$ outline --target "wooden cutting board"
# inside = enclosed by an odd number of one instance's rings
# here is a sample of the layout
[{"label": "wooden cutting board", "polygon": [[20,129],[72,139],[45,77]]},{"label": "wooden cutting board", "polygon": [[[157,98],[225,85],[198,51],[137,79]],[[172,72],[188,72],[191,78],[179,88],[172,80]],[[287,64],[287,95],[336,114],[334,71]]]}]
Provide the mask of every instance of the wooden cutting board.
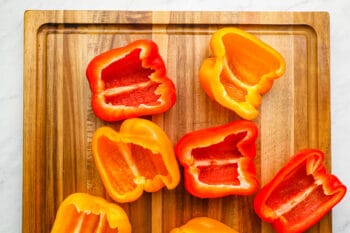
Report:
[{"label": "wooden cutting board", "polygon": [[[263,98],[259,116],[254,122],[259,126],[259,137],[257,141],[257,155],[255,161],[260,182],[264,185],[286,161],[298,150],[309,147],[318,148],[326,153],[328,169],[330,166],[330,135],[329,14],[322,12],[130,12],[106,11],[27,11],[25,15],[24,68],[23,203],[23,233],[49,233],[59,204],[68,195],[74,192],[86,192],[109,199],[103,187],[91,154],[91,139],[96,128],[108,124],[95,117],[90,105],[91,94],[85,74],[86,65],[97,54],[141,38],[153,39],[159,46],[160,52],[167,66],[168,75],[176,85],[178,99],[173,108],[164,114],[148,117],[163,128],[174,144],[185,133],[193,130],[223,124],[239,117],[210,100],[201,88],[197,77],[200,64],[210,53],[208,45],[212,33],[220,27],[235,26],[252,33],[276,49],[284,56],[286,63],[286,73],[274,83],[273,87]],[[262,223],[251,208],[254,195],[245,197],[236,196],[214,199],[200,199],[193,197],[186,192],[182,182],[174,191],[163,190],[154,194],[146,193],[138,200],[129,204],[122,204],[130,219],[134,233],[167,233],[173,228],[183,224],[192,217],[207,216],[220,220],[242,233],[274,233],[269,224]],[[307,232],[311,233],[331,233],[331,215],[327,214],[320,223]]]}]

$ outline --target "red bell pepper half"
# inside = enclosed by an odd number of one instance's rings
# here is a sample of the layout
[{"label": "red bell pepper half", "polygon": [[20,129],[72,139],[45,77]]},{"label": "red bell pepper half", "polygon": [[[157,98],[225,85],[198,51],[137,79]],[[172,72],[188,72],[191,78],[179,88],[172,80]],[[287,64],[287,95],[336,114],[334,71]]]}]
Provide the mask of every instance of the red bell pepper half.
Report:
[{"label": "red bell pepper half", "polygon": [[188,133],[181,138],[176,145],[175,150],[176,155],[181,164],[184,168],[185,187],[188,192],[197,197],[204,198],[213,198],[236,194],[241,195],[248,195],[254,193],[258,187],[255,166],[253,162],[256,152],[255,141],[259,131],[253,122],[244,120],[238,120],[221,126],[204,129]]},{"label": "red bell pepper half", "polygon": [[174,83],[166,76],[166,67],[158,51],[157,45],[152,40],[138,40],[129,44],[124,47],[116,48],[101,54],[92,59],[87,68],[86,73],[92,93],[91,104],[96,116],[106,121],[116,121],[133,117],[156,114],[164,112],[175,104],[176,96]]},{"label": "red bell pepper half", "polygon": [[271,223],[275,230],[280,233],[299,233],[303,232],[315,224],[335,206],[344,196],[346,192],[346,187],[341,183],[337,177],[331,174],[327,173],[324,163],[324,153],[315,149],[306,149],[299,152],[291,158],[289,162],[275,175],[273,179],[262,188],[257,194],[254,200],[254,207],[255,211],[260,217],[263,220]]}]

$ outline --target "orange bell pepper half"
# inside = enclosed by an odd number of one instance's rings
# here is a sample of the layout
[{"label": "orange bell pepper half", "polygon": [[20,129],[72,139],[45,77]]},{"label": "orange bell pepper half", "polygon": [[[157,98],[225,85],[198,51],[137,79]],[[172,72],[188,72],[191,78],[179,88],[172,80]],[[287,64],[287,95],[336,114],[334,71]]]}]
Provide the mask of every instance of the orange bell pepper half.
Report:
[{"label": "orange bell pepper half", "polygon": [[169,189],[175,188],[178,184],[180,180],[179,170],[172,144],[163,130],[156,124],[148,120],[136,118],[124,120],[118,132],[109,127],[104,126],[96,130],[92,141],[93,153],[96,165],[104,185],[111,198],[118,202],[130,202],[139,198],[142,194],[144,190],[148,192],[156,192],[165,186]]},{"label": "orange bell pepper half", "polygon": [[227,27],[219,30],[214,33],[210,42],[210,47],[214,56],[204,60],[199,71],[199,78],[201,85],[208,96],[216,101],[223,106],[235,112],[242,118],[249,120],[255,119],[258,115],[257,107],[261,104],[261,95],[269,91],[273,84],[273,80],[282,76],[285,70],[285,62],[282,56],[274,49],[256,37],[249,33],[234,27]]},{"label": "orange bell pepper half", "polygon": [[170,233],[211,233],[215,232],[224,233],[238,233],[237,231],[233,229],[221,222],[217,220],[207,217],[197,217],[192,219],[182,226],[178,228],[175,228],[170,231]]},{"label": "orange bell pepper half", "polygon": [[255,192],[258,188],[258,184],[254,162],[254,158],[256,154],[256,148],[255,141],[259,131],[253,122],[244,120],[238,120],[227,124],[215,127],[190,132],[181,137],[175,147],[176,156],[181,164],[184,168],[185,187],[188,192],[197,197],[204,198],[212,198],[221,197],[229,195],[249,195]]},{"label": "orange bell pepper half", "polygon": [[152,40],[137,40],[123,47],[116,48],[103,53],[93,58],[87,68],[86,73],[90,86],[92,94],[91,100],[92,108],[96,116],[106,121],[116,121],[128,118],[163,113],[174,105],[176,98],[176,92],[174,84],[166,75],[166,67],[158,51],[157,45]]},{"label": "orange bell pepper half", "polygon": [[316,149],[304,149],[292,157],[289,162],[284,165],[277,173],[257,194],[254,200],[254,207],[255,211],[261,219],[272,224],[275,230],[280,233],[302,233],[315,224],[333,208],[344,196],[346,192],[346,188],[337,177],[331,174],[327,173],[324,163],[324,153]]},{"label": "orange bell pepper half", "polygon": [[127,215],[121,207],[113,203],[108,202],[103,198],[84,193],[74,193],[69,196],[61,203],[56,215],[56,219],[52,228],[51,233],[67,233],[71,232],[78,233],[93,233],[97,232],[120,233],[131,233],[131,226]]}]

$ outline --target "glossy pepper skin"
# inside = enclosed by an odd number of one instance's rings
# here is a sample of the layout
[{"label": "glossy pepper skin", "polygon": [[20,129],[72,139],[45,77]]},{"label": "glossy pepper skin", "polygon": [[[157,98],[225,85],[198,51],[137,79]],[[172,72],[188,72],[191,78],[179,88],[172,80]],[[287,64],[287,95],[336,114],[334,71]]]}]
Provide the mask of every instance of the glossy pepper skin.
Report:
[{"label": "glossy pepper skin", "polygon": [[254,200],[254,207],[255,211],[260,217],[263,220],[271,223],[275,230],[280,233],[299,233],[303,232],[315,224],[335,206],[344,196],[346,192],[346,188],[337,177],[331,174],[327,173],[324,163],[324,153],[316,149],[306,149],[299,152],[291,158],[289,162],[284,165],[277,173],[257,194]]},{"label": "glossy pepper skin", "polygon": [[253,122],[244,120],[238,120],[227,124],[215,127],[200,130],[187,133],[177,143],[175,149],[176,155],[179,161],[184,168],[184,182],[186,190],[194,196],[202,198],[213,198],[236,194],[239,195],[248,195],[253,193],[258,189],[258,184],[255,167],[253,160],[256,153],[255,141],[259,131]]},{"label": "glossy pepper skin", "polygon": [[157,45],[152,40],[137,40],[123,47],[116,48],[103,53],[93,58],[87,67],[86,74],[92,94],[91,100],[92,108],[96,116],[106,121],[116,121],[128,118],[162,113],[172,107],[176,100],[176,93],[174,84],[166,75],[166,67],[158,51]]},{"label": "glossy pepper skin", "polygon": [[223,106],[235,112],[242,118],[249,120],[255,119],[258,115],[257,107],[261,104],[261,95],[269,91],[272,86],[274,80],[282,76],[285,70],[285,62],[282,56],[274,49],[253,35],[245,31],[232,27],[228,27],[217,30],[213,35],[210,42],[210,46],[213,56],[204,60],[200,68],[199,75],[199,79],[202,87],[209,97],[213,99]]},{"label": "glossy pepper skin", "polygon": [[174,228],[174,229],[169,232],[171,233],[211,233],[215,232],[222,233],[238,233],[237,231],[233,229],[219,221],[208,217],[197,217],[190,220],[185,224],[182,226],[178,228]]},{"label": "glossy pepper skin", "polygon": [[84,193],[74,193],[69,196],[60,204],[51,233],[67,233],[71,232],[78,233],[92,233],[96,232],[107,233],[131,233],[131,226],[128,217],[123,209],[119,206],[113,203],[108,202],[103,198]]},{"label": "glossy pepper skin", "polygon": [[156,192],[165,186],[169,189],[175,188],[178,184],[180,180],[179,170],[174,151],[173,146],[166,134],[158,125],[148,120],[137,118],[132,118],[124,121],[121,125],[119,132],[109,127],[105,126],[97,129],[93,137],[92,145],[95,162],[103,183],[107,191],[111,198],[118,202],[130,202],[139,198],[142,194],[144,190],[148,192]]}]

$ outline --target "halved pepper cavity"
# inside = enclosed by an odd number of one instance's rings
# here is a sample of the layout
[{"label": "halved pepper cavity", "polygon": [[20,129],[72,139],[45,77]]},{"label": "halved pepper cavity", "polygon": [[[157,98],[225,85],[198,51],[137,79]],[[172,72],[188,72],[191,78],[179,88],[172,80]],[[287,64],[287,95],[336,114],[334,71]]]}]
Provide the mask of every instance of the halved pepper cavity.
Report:
[{"label": "halved pepper cavity", "polygon": [[169,233],[210,233],[214,232],[225,233],[238,233],[237,231],[233,229],[221,222],[217,220],[207,217],[197,217],[190,220],[185,224],[177,228],[172,229]]},{"label": "halved pepper cavity", "polygon": [[244,120],[238,120],[227,124],[215,127],[200,130],[187,133],[179,140],[175,147],[176,156],[184,168],[184,182],[186,190],[193,195],[202,198],[211,198],[237,194],[240,195],[248,195],[254,193],[258,188],[255,166],[253,161],[256,154],[256,150],[255,141],[259,131],[253,122]]},{"label": "halved pepper cavity", "polygon": [[93,196],[85,193],[74,193],[69,196],[61,203],[57,212],[56,217],[51,233],[66,233],[70,232],[81,233],[105,232],[112,233],[131,233],[131,226],[127,215],[123,209],[119,206],[117,204],[111,203],[100,197]]},{"label": "halved pepper cavity", "polygon": [[128,45],[110,50],[99,55],[92,59],[87,68],[86,73],[92,93],[91,102],[93,110],[96,116],[106,121],[116,121],[128,118],[163,113],[174,105],[176,98],[176,93],[174,84],[166,75],[166,67],[158,51],[157,45],[152,40],[136,40]]},{"label": "halved pepper cavity", "polygon": [[130,202],[139,198],[142,194],[144,190],[148,192],[154,192],[159,190],[165,186],[169,189],[175,188],[178,184],[180,180],[179,168],[174,153],[173,145],[163,130],[157,125],[151,121],[138,118],[132,118],[124,121],[121,125],[119,132],[109,127],[105,126],[97,129],[94,135],[92,145],[96,165],[104,185],[111,198],[118,202]]},{"label": "halved pepper cavity", "polygon": [[225,27],[215,32],[212,37],[210,42],[210,46],[213,56],[204,60],[200,68],[199,74],[199,78],[201,85],[206,93],[213,99],[223,106],[235,112],[241,117],[248,120],[255,119],[258,115],[257,107],[261,104],[261,95],[269,91],[273,84],[273,80],[282,76],[285,70],[285,62],[282,56],[274,49],[253,35],[243,30],[232,27]]},{"label": "halved pepper cavity", "polygon": [[277,173],[257,194],[254,200],[254,208],[256,213],[265,221],[271,223],[275,230],[280,233],[299,233],[303,232],[315,224],[333,208],[344,196],[346,192],[346,188],[337,177],[331,174],[327,173],[324,163],[324,153],[316,149],[306,149],[299,152],[291,158],[289,162],[284,165]]}]

